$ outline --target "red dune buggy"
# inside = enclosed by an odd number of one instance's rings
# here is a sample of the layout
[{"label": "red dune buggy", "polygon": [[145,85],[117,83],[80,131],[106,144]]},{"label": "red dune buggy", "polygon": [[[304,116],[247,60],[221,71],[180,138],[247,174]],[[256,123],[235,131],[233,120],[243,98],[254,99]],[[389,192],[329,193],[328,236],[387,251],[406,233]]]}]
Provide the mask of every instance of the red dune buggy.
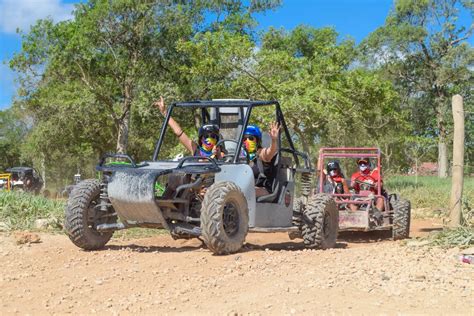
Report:
[{"label": "red dune buggy", "polygon": [[[411,208],[410,201],[401,198],[396,194],[389,194],[384,190],[381,169],[381,151],[377,148],[320,148],[317,169],[319,177],[317,188],[317,193],[328,193],[332,195],[339,208],[339,231],[360,231],[391,230],[394,239],[409,238]],[[354,178],[352,184],[350,174],[348,178],[341,172],[342,178],[346,181],[345,190],[340,182],[330,181],[327,170],[328,162],[335,163],[343,169],[356,171],[357,166],[356,161],[362,158],[370,160],[371,171],[377,170],[378,175],[371,180]],[[380,213],[376,207],[377,199],[383,199],[383,209]],[[348,187],[350,192],[344,192]],[[354,187],[360,189],[355,192]]]}]

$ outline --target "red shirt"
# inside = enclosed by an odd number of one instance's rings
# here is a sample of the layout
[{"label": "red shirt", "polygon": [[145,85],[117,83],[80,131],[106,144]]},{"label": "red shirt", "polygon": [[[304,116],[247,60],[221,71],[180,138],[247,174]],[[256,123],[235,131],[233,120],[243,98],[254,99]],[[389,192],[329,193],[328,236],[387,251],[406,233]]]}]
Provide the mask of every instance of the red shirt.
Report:
[{"label": "red shirt", "polygon": [[[363,182],[365,183],[374,185],[375,186],[370,186],[369,190],[375,193],[377,193],[377,188],[378,180],[380,179],[380,175],[379,171],[376,167],[375,169],[370,171],[367,173],[363,173],[360,171],[355,172],[352,176],[351,179],[351,183],[353,188],[358,192],[361,190],[360,186],[361,185],[355,181]],[[382,185],[382,180],[381,183]]]},{"label": "red shirt", "polygon": [[329,179],[337,183],[341,183],[343,180],[345,178],[340,175],[337,175],[333,177],[331,176],[329,176]]}]

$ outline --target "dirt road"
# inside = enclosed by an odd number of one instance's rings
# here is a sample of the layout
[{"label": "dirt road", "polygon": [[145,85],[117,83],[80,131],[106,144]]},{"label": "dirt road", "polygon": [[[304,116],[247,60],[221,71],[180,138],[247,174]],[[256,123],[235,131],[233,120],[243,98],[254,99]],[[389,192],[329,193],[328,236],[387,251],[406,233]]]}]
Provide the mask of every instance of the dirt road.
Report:
[{"label": "dirt road", "polygon": [[[473,292],[474,266],[460,262],[454,257],[460,252],[456,249],[446,250],[403,246],[380,235],[368,234],[341,234],[337,248],[324,251],[305,251],[299,240],[290,241],[286,234],[274,234],[249,234],[244,251],[237,254],[219,257],[202,248],[198,240],[174,241],[167,235],[130,240],[113,239],[106,250],[86,252],[77,248],[63,235],[40,234],[42,243],[16,246],[13,236],[5,234],[0,235],[0,314],[54,314],[58,313],[107,314],[219,314],[223,315],[256,314],[398,314],[474,314],[474,296]],[[414,221],[412,235],[419,235],[436,228],[430,220]]]}]

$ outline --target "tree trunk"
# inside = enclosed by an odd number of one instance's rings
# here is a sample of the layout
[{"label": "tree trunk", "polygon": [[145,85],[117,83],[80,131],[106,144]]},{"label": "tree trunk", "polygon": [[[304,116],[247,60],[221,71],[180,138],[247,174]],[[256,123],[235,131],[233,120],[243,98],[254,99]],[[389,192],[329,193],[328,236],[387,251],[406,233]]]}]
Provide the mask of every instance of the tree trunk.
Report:
[{"label": "tree trunk", "polygon": [[459,94],[452,97],[452,107],[454,126],[453,154],[452,177],[452,183],[450,203],[450,220],[449,227],[457,227],[461,225],[462,213],[462,203],[463,181],[464,153],[464,143],[465,137],[464,122],[463,99]]},{"label": "tree trunk", "polygon": [[41,153],[41,176],[43,180],[43,188],[45,189],[47,184],[46,181],[46,173],[45,158],[45,154],[43,153]]},{"label": "tree trunk", "polygon": [[127,152],[128,142],[129,131],[130,117],[130,109],[128,109],[124,114],[122,119],[119,122],[118,131],[118,135],[116,149],[117,153],[125,153]]},{"label": "tree trunk", "polygon": [[309,156],[311,156],[310,151],[310,147],[307,140],[307,137],[299,127],[295,125],[293,125],[293,129],[298,136],[298,137],[301,141],[301,142],[303,149],[304,152],[308,153]]},{"label": "tree trunk", "polygon": [[448,175],[447,170],[448,159],[447,158],[447,147],[446,140],[444,137],[442,140],[441,135],[439,140],[438,147],[438,177],[441,178],[447,178]]},{"label": "tree trunk", "polygon": [[194,113],[194,123],[196,128],[199,129],[202,125],[201,113],[201,109],[196,109]]},{"label": "tree trunk", "polygon": [[122,115],[118,121],[118,133],[117,144],[116,149],[117,153],[126,153],[128,148],[128,141],[130,120],[131,112],[132,94],[132,90],[131,86],[129,82],[127,82],[124,87],[124,101],[122,109]]},{"label": "tree trunk", "polygon": [[384,154],[384,158],[383,165],[385,166],[384,170],[387,171],[387,170],[391,170],[391,157],[393,153],[393,152],[390,148],[389,144],[385,142],[384,147],[384,151],[382,151],[383,156]]},{"label": "tree trunk", "polygon": [[447,133],[443,113],[442,109],[439,109],[437,116],[437,121],[439,134],[438,139],[438,178],[446,178],[448,174],[447,171],[448,160],[447,153],[448,155],[447,148]]}]

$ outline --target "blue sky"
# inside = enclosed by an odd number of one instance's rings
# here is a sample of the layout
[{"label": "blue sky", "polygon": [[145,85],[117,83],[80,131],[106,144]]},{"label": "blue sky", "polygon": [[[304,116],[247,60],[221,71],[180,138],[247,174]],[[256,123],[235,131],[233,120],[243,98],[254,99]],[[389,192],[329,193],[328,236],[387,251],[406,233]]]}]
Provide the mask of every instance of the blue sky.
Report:
[{"label": "blue sky", "polygon": [[[283,5],[278,9],[256,16],[260,25],[258,30],[264,30],[270,26],[281,27],[291,29],[300,24],[304,24],[318,27],[333,26],[342,38],[350,37],[359,42],[378,27],[382,25],[393,4],[393,0],[283,0]],[[8,60],[13,54],[21,49],[21,38],[15,33],[16,27],[26,31],[35,20],[49,16],[58,21],[70,18],[74,3],[81,2],[77,0],[0,0],[0,61]],[[0,63],[0,110],[9,107],[16,90],[15,75],[4,63]],[[469,19],[465,16],[466,24]],[[472,37],[469,42],[473,44]]]}]

